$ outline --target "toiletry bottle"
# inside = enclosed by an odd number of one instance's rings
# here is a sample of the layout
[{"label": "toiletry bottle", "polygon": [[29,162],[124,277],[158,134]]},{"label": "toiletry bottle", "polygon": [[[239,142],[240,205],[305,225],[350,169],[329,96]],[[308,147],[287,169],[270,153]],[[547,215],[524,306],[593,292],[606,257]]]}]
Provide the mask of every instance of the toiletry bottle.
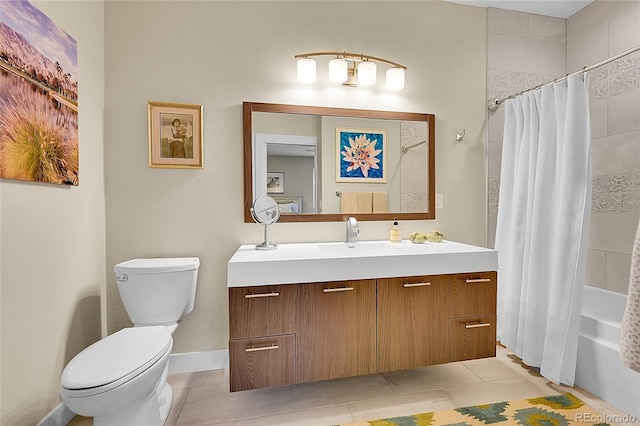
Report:
[{"label": "toiletry bottle", "polygon": [[397,221],[398,220],[394,220],[392,228],[390,230],[390,242],[394,242],[393,243],[402,241],[401,240],[401,231]]}]

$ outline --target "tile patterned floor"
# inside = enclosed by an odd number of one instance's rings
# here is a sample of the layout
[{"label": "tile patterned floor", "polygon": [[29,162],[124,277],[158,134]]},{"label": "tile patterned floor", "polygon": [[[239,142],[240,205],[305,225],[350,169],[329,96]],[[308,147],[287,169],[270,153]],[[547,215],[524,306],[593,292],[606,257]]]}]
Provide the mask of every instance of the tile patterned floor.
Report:
[{"label": "tile patterned floor", "polygon": [[[455,408],[465,406],[550,395],[569,391],[603,414],[624,414],[612,406],[577,387],[571,388],[555,385],[539,375],[535,369],[527,368],[516,357],[499,346],[496,358],[467,361],[388,373],[250,391],[230,393],[224,370],[172,375],[168,379],[174,390],[174,400],[166,425],[175,426],[191,425],[252,426],[286,425],[305,426],[322,426]],[[77,416],[69,425],[86,426],[93,424],[91,419]],[[632,424],[640,425],[639,421]]]}]

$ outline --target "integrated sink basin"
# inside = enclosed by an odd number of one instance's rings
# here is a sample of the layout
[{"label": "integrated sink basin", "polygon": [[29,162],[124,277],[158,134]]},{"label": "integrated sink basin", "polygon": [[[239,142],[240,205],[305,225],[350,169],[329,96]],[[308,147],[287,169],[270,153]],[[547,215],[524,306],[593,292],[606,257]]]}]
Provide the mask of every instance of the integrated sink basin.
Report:
[{"label": "integrated sink basin", "polygon": [[440,243],[414,244],[407,240],[395,243],[384,241],[359,241],[354,243],[336,242],[278,244],[277,250],[265,251],[255,250],[255,245],[241,245],[228,262],[227,287],[238,287],[274,284],[285,284],[409,276],[444,274],[483,271],[494,271],[498,269],[497,251],[481,247],[446,240]]},{"label": "integrated sink basin", "polygon": [[[367,241],[351,243],[339,242],[319,243],[315,246],[319,251],[326,254],[331,257],[340,256],[355,256],[353,257],[366,256],[389,255],[396,253],[401,253],[402,251],[398,244],[393,244],[383,241]],[[301,247],[304,251],[306,248]],[[301,246],[305,246],[305,244],[301,244]]]}]

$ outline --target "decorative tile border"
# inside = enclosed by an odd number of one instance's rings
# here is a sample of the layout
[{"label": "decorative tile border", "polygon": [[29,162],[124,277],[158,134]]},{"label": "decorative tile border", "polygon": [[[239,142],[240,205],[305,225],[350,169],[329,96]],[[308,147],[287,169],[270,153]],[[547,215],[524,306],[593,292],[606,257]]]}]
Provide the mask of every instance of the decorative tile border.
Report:
[{"label": "decorative tile border", "polygon": [[488,213],[497,213],[498,209],[498,205],[500,186],[500,178],[488,178]]},{"label": "decorative tile border", "polygon": [[[594,100],[610,97],[640,87],[640,50],[590,71],[590,83],[591,95]],[[487,91],[489,99],[504,98],[550,82],[562,76],[556,76],[533,74],[521,72],[488,69],[487,78]]]},{"label": "decorative tile border", "polygon": [[[640,212],[640,172],[633,172],[605,175],[592,176],[592,213],[601,214]],[[500,178],[490,178],[488,181],[488,213],[497,213],[498,209],[500,182]]]},{"label": "decorative tile border", "polygon": [[592,99],[597,100],[607,98],[640,87],[640,51],[638,51],[599,67],[589,72],[590,76],[591,95]]},{"label": "decorative tile border", "polygon": [[593,176],[592,181],[592,213],[615,213],[640,212],[640,172],[632,172]]},{"label": "decorative tile border", "polygon": [[550,82],[559,77],[559,76],[542,75],[511,71],[494,70],[490,69],[487,76],[487,90],[489,99],[500,98],[504,98],[535,87],[543,85]]}]

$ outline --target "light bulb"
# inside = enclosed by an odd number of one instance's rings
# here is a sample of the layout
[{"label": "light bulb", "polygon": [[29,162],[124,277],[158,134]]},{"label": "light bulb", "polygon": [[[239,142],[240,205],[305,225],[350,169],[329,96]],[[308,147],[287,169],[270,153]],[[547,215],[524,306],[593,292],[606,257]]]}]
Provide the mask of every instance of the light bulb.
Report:
[{"label": "light bulb", "polygon": [[386,88],[389,90],[393,90],[395,91],[404,89],[405,70],[401,68],[389,68],[386,73]]},{"label": "light bulb", "polygon": [[367,61],[365,61],[358,64],[357,71],[357,81],[358,85],[367,86],[374,85],[376,82],[376,78],[377,68],[375,63]]},{"label": "light bulb", "polygon": [[343,83],[347,81],[348,75],[348,64],[346,60],[341,58],[336,58],[329,61],[329,80],[334,83]]},{"label": "light bulb", "polygon": [[316,82],[316,63],[313,59],[307,58],[299,58],[297,61],[297,78],[299,82],[307,84]]}]

